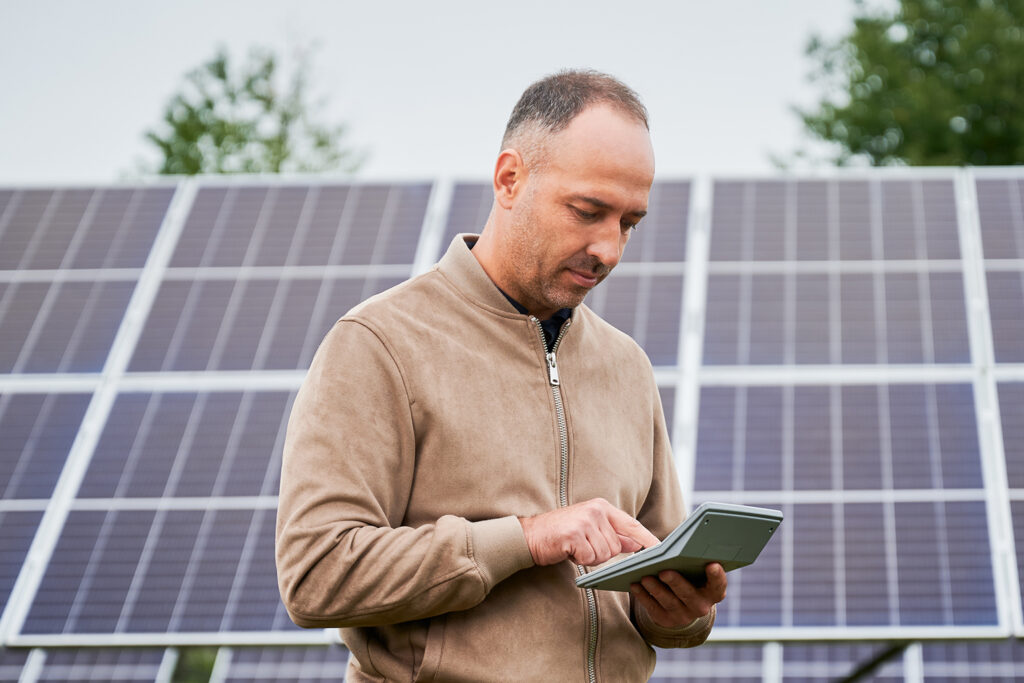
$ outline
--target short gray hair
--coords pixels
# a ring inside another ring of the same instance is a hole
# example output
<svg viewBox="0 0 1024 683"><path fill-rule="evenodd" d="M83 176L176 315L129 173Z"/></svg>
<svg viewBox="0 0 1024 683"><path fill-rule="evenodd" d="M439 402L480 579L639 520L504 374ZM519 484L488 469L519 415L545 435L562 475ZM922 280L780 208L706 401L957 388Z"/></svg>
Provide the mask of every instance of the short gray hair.
<svg viewBox="0 0 1024 683"><path fill-rule="evenodd" d="M564 70L546 77L530 85L524 92L515 106L508 121L502 141L502 149L506 148L524 133L531 132L550 135L559 132L568 126L573 119L589 106L597 104L608 104L632 117L649 129L648 111L634 91L616 78L594 70Z"/></svg>

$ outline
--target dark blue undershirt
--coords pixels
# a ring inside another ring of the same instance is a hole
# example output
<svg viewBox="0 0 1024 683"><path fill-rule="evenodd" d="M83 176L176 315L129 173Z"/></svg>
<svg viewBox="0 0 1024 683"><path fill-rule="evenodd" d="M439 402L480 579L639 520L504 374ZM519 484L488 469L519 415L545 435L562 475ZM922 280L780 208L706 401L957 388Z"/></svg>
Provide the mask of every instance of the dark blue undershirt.
<svg viewBox="0 0 1024 683"><path fill-rule="evenodd" d="M552 352L554 343L557 338L563 324L567 320L571 317L572 309L568 308L562 308L554 313L550 318L540 321L544 335L547 351ZM517 301L510 296L495 284L496 287L518 312L525 315L529 315L529 311ZM468 241L467 246L471 251L476 242L469 243Z"/></svg>

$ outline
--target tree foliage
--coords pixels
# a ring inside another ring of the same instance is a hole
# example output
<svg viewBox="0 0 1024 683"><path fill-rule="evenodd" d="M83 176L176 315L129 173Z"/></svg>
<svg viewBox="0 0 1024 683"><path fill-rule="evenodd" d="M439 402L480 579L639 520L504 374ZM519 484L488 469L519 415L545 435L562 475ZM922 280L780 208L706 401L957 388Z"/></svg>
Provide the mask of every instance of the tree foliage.
<svg viewBox="0 0 1024 683"><path fill-rule="evenodd" d="M870 9L860 1L852 33L833 43L812 38L806 52L817 64L812 79L826 91L814 111L798 111L811 134L838 145L839 152L833 160L840 166L864 156L872 165L906 164L921 165L983 165L1024 163L1024 0L901 0L893 11Z"/></svg>
<svg viewBox="0 0 1024 683"><path fill-rule="evenodd" d="M347 130L344 125L328 125L314 121L315 107L308 100L308 59L302 58L282 89L279 85L278 59L267 49L254 49L239 69L235 67L222 47L213 58L187 74L183 87L167 104L159 128L145 132L145 137L158 148L163 157L156 171L161 174L318 172L331 170L354 172L362 162L362 155L342 145Z"/></svg>

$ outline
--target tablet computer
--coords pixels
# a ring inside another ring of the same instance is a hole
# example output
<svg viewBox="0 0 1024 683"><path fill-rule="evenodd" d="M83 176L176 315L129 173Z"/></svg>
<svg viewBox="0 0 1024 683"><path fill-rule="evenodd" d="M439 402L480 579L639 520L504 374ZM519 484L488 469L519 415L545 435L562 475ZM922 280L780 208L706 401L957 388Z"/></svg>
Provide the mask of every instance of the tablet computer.
<svg viewBox="0 0 1024 683"><path fill-rule="evenodd" d="M639 551L623 559L578 577L576 583L578 587L608 590L628 591L630 584L638 582L643 576L654 575L665 569L674 569L696 585L702 585L706 579L705 566L711 562L719 562L727 572L751 564L775 533L783 518L781 511L742 505L709 502L702 504L658 545Z"/></svg>

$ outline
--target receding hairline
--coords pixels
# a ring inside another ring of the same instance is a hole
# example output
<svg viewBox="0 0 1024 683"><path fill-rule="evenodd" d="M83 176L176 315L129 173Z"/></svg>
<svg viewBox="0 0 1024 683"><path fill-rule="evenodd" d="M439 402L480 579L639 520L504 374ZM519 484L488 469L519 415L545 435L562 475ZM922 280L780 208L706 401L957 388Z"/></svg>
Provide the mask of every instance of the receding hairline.
<svg viewBox="0 0 1024 683"><path fill-rule="evenodd" d="M634 90L611 75L588 69L584 70L563 70L534 82L524 91L510 115L502 140L502 149L508 148L515 139L525 133L529 138L531 133L544 137L555 134L564 129L583 111L597 105L606 105L635 120L649 130L649 113Z"/></svg>

